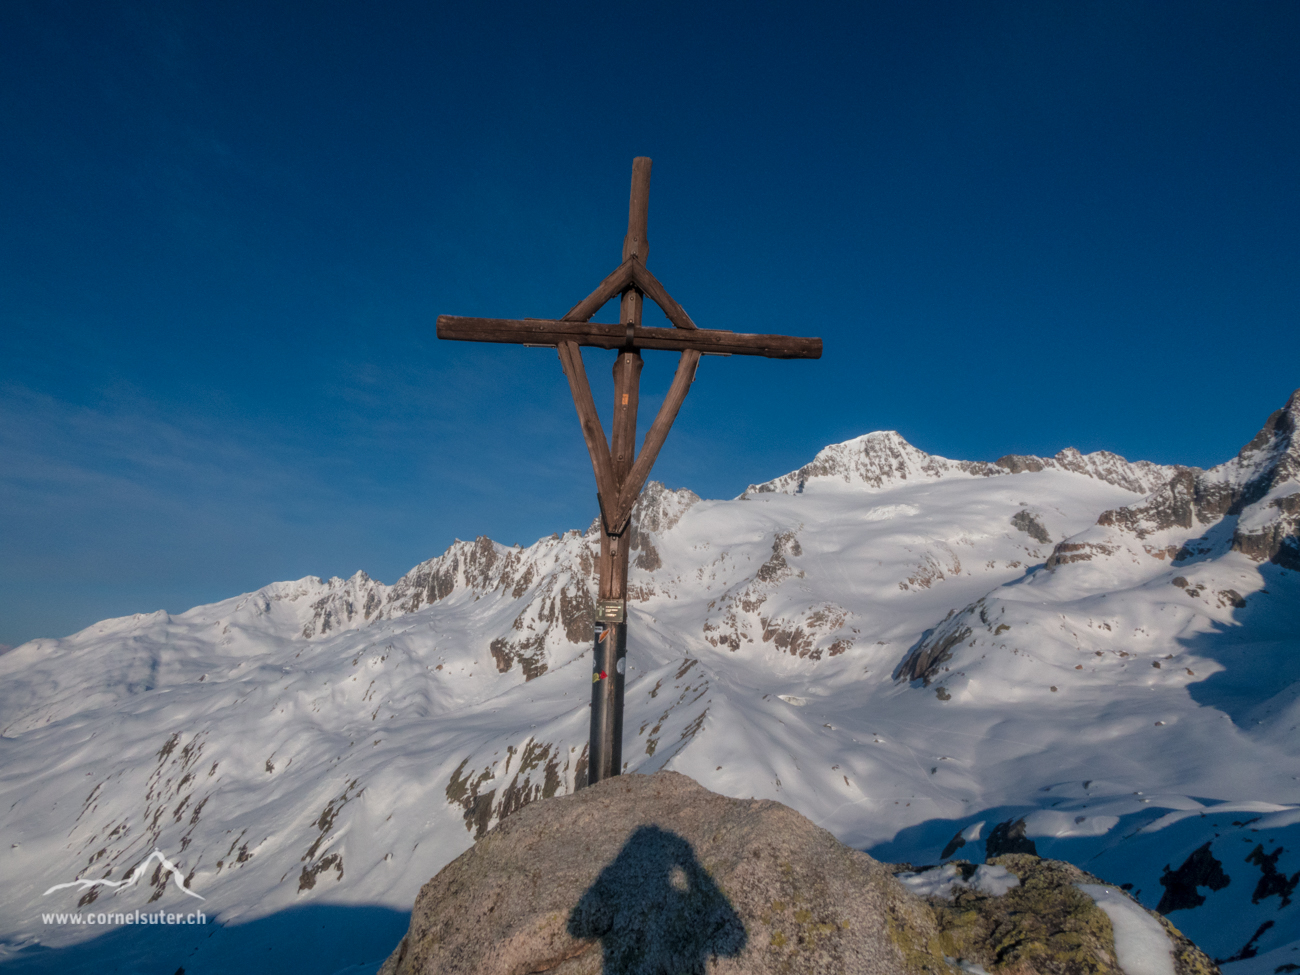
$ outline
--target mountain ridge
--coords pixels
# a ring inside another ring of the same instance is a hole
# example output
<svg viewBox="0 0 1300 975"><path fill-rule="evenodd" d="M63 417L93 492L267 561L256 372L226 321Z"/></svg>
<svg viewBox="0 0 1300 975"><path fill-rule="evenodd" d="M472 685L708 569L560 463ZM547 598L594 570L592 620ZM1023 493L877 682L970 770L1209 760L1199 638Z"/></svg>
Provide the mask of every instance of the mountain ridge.
<svg viewBox="0 0 1300 975"><path fill-rule="evenodd" d="M987 477L1055 469L1090 476L1144 495L1154 491L1178 471L1196 469L1141 461L1132 462L1107 450L1083 454L1074 447L1066 447L1050 459L1029 455L1006 455L993 462L952 460L918 450L895 431L876 431L822 449L809 464L772 480L749 486L740 498L775 492L800 494L811 482L821 485L836 482L880 489L910 478L936 478L963 474L976 477Z"/></svg>
<svg viewBox="0 0 1300 975"><path fill-rule="evenodd" d="M252 606L253 615L266 615L274 604L311 598L311 615L302 622L302 635L306 640L410 612L449 596L458 587L478 590L513 589L516 598L530 586L539 568L521 555L549 542L563 542L576 536L589 537L598 525L595 521L584 531L571 530L546 536L528 547L502 545L483 535L472 541L455 540L442 554L418 563L389 586L359 570L348 578L310 576L272 583L210 606L239 600L235 613ZM1141 461L1131 462L1106 450L1085 454L1067 447L1050 459L1027 455L1006 455L995 462L955 461L919 450L894 431L876 431L821 449L811 463L774 479L750 486L737 500L748 500L764 493L801 493L810 480L831 480L883 489L913 476L934 479L954 475L988 477L1056 469L1094 478L1138 493L1149 493L1164 483L1159 478L1200 469ZM649 481L634 507L632 519L632 548L642 566L657 557L646 534L670 529L690 506L702 499L689 489L669 489L657 481ZM87 632L119 620L135 620L146 613L96 622L78 632ZM590 577L595 565L580 557L584 577ZM589 599L583 608L590 614L594 605ZM575 633L587 632L580 623Z"/></svg>
<svg viewBox="0 0 1300 975"><path fill-rule="evenodd" d="M1300 943L1300 916L1282 890L1300 867L1300 667L1300 580L1289 567L1293 396L1229 474L1181 469L1140 499L1152 469L1091 455L1093 463L1008 461L989 474L944 465L890 436L855 438L817 476L786 474L780 488L719 501L650 484L633 517L625 755L629 771L679 770L721 794L777 799L879 859L934 863L958 833L966 859L1009 834L1121 884L1153 908L1193 856L1214 858L1234 884L1179 895L1176 924L1218 957L1269 958ZM32 926L41 891L79 877L123 876L156 847L180 866L231 939L244 921L324 901L408 908L421 883L522 805L584 784L596 535L589 526L518 546L459 540L388 587L366 576L281 582L207 606L106 620L66 638L34 640L0 657L0 828L9 876L27 878L0 892L0 954L9 964L24 945L71 943L79 933ZM1144 526L1168 484L1192 484L1191 519L1137 535L1118 512ZM1196 477L1235 485L1237 499L1268 491L1205 523L1194 509ZM1094 541L1115 549L1048 565L1068 545ZM1272 534L1262 550L1231 543L1259 528ZM205 947L186 972L223 971ZM1254 861L1234 852L1262 828ZM172 890L142 890L168 904Z"/></svg>

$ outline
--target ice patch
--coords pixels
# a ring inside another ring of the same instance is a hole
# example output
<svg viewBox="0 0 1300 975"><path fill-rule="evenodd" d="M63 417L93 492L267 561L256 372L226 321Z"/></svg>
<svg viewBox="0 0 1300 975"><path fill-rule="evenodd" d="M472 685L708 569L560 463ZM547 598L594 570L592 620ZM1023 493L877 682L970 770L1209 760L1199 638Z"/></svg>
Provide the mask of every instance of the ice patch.
<svg viewBox="0 0 1300 975"><path fill-rule="evenodd" d="M977 869L970 882L970 886L977 891L992 896L1002 896L1015 887L1019 886L1019 879L1005 868L997 865L981 865Z"/></svg>
<svg viewBox="0 0 1300 975"><path fill-rule="evenodd" d="M1118 889L1107 885L1079 884L1078 888L1089 895L1110 918L1114 932L1117 962L1127 975L1175 975L1171 943L1163 927L1139 905Z"/></svg>
<svg viewBox="0 0 1300 975"><path fill-rule="evenodd" d="M898 880L911 892L922 897L938 896L951 899L952 895L951 888L955 885L967 886L961 879L960 868L953 864L947 864L941 867L916 873L905 872L896 875Z"/></svg>
<svg viewBox="0 0 1300 975"><path fill-rule="evenodd" d="M1104 835L1119 822L1119 817L1112 815L1100 815L1086 816L1067 811L1047 810L1038 810L1025 818L1026 836L1033 837L1087 837Z"/></svg>
<svg viewBox="0 0 1300 975"><path fill-rule="evenodd" d="M1020 884L1019 880L1004 867L993 865L980 865L969 881L962 879L961 868L955 864L947 864L941 867L914 873L902 873L895 876L911 892L923 897L941 897L950 900L953 895L952 888L957 887L972 889L990 896L1001 896Z"/></svg>

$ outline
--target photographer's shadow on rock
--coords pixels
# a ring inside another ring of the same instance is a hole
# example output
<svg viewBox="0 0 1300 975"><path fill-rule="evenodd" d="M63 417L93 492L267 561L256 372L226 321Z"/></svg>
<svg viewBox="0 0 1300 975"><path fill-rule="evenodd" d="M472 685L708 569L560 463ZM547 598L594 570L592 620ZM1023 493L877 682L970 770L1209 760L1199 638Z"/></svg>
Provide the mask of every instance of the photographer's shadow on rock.
<svg viewBox="0 0 1300 975"><path fill-rule="evenodd" d="M710 957L735 957L748 942L744 926L728 899L697 860L691 845L677 834L652 826L641 826L631 835L615 859L603 870L569 915L567 930L573 937L603 941L603 975L703 975Z"/></svg>

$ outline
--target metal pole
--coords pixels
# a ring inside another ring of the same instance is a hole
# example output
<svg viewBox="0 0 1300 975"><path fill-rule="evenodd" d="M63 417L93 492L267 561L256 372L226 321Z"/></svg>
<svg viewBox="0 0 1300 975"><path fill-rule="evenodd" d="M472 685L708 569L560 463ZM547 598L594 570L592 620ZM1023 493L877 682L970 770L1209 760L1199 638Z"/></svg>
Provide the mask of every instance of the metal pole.
<svg viewBox="0 0 1300 975"><path fill-rule="evenodd" d="M626 654L627 625L625 620L618 622L597 622L595 639L588 775L588 783L593 784L621 773L621 746Z"/></svg>

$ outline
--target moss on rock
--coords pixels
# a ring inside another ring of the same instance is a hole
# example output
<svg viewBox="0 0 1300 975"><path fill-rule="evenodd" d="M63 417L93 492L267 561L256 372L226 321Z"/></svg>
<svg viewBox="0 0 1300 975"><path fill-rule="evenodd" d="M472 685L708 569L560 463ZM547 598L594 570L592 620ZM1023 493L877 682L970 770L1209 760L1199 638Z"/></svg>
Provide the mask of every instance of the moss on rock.
<svg viewBox="0 0 1300 975"><path fill-rule="evenodd" d="M1071 865L1018 852L990 859L1020 881L1000 897L958 885L953 899L918 897L894 876L903 865L887 866L850 847L780 803L719 797L678 773L662 771L652 776L622 775L564 797L538 799L504 820L425 885L416 901L408 932L380 971L385 975L520 975L529 971L559 975L729 975L966 975L978 966L989 975L1124 975L1118 968L1110 920L1076 884L1100 881ZM1219 975L1214 964L1162 919L1174 947L1177 975ZM474 791L463 768L458 770L447 798ZM956 861L968 881L978 868Z"/></svg>
<svg viewBox="0 0 1300 975"><path fill-rule="evenodd" d="M919 938L920 929L916 924L889 928L910 966L922 966L921 956L941 955L944 963L954 966L976 964L995 975L1124 975L1117 962L1112 925L1108 916L1076 885L1107 883L1068 863L1024 854L1008 854L988 859L987 863L1003 867L1018 878L1020 884L999 897L957 885L951 899L932 897L924 899L933 913L935 934ZM1147 912L1162 924L1170 938L1177 975L1218 975L1218 967L1163 917ZM965 861L953 861L968 878L976 867Z"/></svg>

